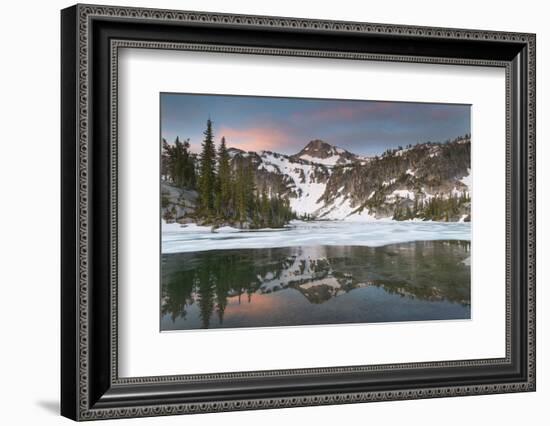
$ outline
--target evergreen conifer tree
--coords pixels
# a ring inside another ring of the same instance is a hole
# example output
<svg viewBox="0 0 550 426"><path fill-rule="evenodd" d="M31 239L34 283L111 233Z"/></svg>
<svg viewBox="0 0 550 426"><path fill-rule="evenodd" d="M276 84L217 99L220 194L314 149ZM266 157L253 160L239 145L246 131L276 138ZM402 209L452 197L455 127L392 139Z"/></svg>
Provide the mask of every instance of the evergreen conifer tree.
<svg viewBox="0 0 550 426"><path fill-rule="evenodd" d="M236 214L236 218L241 224L246 221L247 199L245 185L245 173L243 161L239 161L237 167L236 176L234 186L235 194Z"/></svg>
<svg viewBox="0 0 550 426"><path fill-rule="evenodd" d="M248 218L252 218L255 210L256 196L255 197L256 189L254 178L254 173L252 161L247 157L245 164L244 171L243 192L244 190L245 203L246 215Z"/></svg>
<svg viewBox="0 0 550 426"><path fill-rule="evenodd" d="M161 163L161 179L165 181L171 180L170 172L171 166L170 164L171 160L171 147L167 142L165 138L162 138Z"/></svg>
<svg viewBox="0 0 550 426"><path fill-rule="evenodd" d="M218 213L225 217L228 217L229 212L231 193L231 172L230 159L227 150L225 137L222 137L219 149L218 150L218 169L217 202L217 207Z"/></svg>
<svg viewBox="0 0 550 426"><path fill-rule="evenodd" d="M186 139L182 145L182 167L183 185L188 188L194 188L196 184L195 168L195 164L194 157L190 151L190 146L189 139Z"/></svg>
<svg viewBox="0 0 550 426"><path fill-rule="evenodd" d="M206 130L204 132L204 139L202 145L202 149L200 157L200 172L199 185L198 189L200 202L200 209L203 215L210 216L214 213L215 185L216 183L215 167L216 155L212 129L212 122L208 118Z"/></svg>

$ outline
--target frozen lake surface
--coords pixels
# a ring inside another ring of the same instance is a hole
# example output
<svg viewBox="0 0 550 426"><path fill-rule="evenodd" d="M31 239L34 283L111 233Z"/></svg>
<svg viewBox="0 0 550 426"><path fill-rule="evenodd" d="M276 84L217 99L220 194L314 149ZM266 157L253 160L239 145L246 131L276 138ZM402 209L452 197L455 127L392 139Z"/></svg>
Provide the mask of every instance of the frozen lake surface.
<svg viewBox="0 0 550 426"><path fill-rule="evenodd" d="M340 221L292 221L285 229L243 230L227 227L214 230L208 226L169 224L162 224L162 253L180 253L213 250L315 246L319 245L332 246L358 246L377 247L393 244L416 241L471 240L471 223L455 222L391 221L354 222Z"/></svg>

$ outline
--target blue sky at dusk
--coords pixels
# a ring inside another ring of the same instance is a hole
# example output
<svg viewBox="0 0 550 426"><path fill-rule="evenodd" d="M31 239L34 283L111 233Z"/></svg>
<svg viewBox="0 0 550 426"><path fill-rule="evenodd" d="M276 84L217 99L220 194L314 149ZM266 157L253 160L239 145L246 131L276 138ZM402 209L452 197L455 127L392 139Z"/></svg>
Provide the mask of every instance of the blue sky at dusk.
<svg viewBox="0 0 550 426"><path fill-rule="evenodd" d="M286 154L298 153L310 140L319 139L360 155L379 155L388 148L431 141L444 141L470 132L470 105L455 104L414 103L378 101L332 100L243 96L161 93L161 136L172 143L178 135L181 140L189 138L193 152L199 152L207 119L211 117L216 144L224 135L228 146L250 151L269 150Z"/></svg>

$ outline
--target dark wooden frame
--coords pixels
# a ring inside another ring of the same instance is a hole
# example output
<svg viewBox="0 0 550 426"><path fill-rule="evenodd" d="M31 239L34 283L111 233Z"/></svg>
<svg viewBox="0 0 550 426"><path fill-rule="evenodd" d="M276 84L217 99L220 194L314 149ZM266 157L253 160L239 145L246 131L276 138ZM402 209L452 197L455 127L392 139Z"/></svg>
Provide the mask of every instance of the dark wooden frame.
<svg viewBox="0 0 550 426"><path fill-rule="evenodd" d="M535 391L535 35L529 34L236 15L81 5L76 5L61 12L62 86L61 150L62 180L61 387L61 414L76 420L283 407L525 391ZM506 358L372 366L348 366L298 370L283 370L187 376L119 378L117 371L117 223L116 120L117 50L122 47L227 51L244 54L289 55L341 58L353 60L382 60L505 67L507 77L507 163L506 167L507 197L507 253L506 257L507 303L507 347Z"/></svg>

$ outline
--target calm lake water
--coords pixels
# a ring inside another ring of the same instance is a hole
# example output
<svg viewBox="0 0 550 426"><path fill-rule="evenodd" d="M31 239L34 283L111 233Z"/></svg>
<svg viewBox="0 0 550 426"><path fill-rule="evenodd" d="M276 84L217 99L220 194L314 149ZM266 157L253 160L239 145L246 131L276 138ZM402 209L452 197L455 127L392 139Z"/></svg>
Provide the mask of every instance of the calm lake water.
<svg viewBox="0 0 550 426"><path fill-rule="evenodd" d="M470 319L470 241L450 240L446 241L418 241L375 247L353 246L303 246L271 248L211 250L193 253L162 254L161 305L161 330L174 330L357 323L459 319Z"/></svg>

